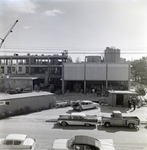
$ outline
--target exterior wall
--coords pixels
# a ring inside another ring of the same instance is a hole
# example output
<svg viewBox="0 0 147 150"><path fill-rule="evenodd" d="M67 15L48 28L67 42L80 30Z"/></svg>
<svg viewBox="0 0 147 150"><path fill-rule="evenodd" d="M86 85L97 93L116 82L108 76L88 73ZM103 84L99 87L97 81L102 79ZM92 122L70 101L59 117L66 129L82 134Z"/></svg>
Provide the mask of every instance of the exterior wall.
<svg viewBox="0 0 147 150"><path fill-rule="evenodd" d="M127 64L115 64L93 63L65 63L64 66L64 80L84 80L84 72L86 72L85 74L86 80L95 81L95 80L100 81L100 80L117 81L129 81L129 65Z"/></svg>
<svg viewBox="0 0 147 150"><path fill-rule="evenodd" d="M32 89L33 89L33 80L31 79L20 79L16 78L16 79L7 78L5 81L5 85L6 89L14 89L18 87L23 88L28 88L28 87Z"/></svg>
<svg viewBox="0 0 147 150"><path fill-rule="evenodd" d="M116 100L117 94L109 94L108 100L110 105L110 106L115 107L116 105ZM126 107L128 106L128 97L131 95L127 94L124 94L123 101L123 105L121 106Z"/></svg>
<svg viewBox="0 0 147 150"><path fill-rule="evenodd" d="M120 50L119 49L115 49L114 47L111 48L107 47L105 51L105 62L120 62Z"/></svg>
<svg viewBox="0 0 147 150"><path fill-rule="evenodd" d="M81 63L65 63L64 66L64 80L84 80L84 62L83 64Z"/></svg>
<svg viewBox="0 0 147 150"><path fill-rule="evenodd" d="M87 62L101 62L101 56L86 56L87 60Z"/></svg>
<svg viewBox="0 0 147 150"><path fill-rule="evenodd" d="M1 101L3 101L9 102L9 105L0 105L0 116L3 116L1 115L12 113L12 114L19 113L20 110L23 114L23 112L28 111L28 109L31 111L36 111L40 110L47 109L54 107L56 104L56 99L53 94L43 94L39 96L37 96L39 95L34 93L34 96L30 96L32 95L25 97L19 97L20 96L22 95L20 93L18 97L17 99L17 97L13 98L14 97L10 98L7 99L6 97L4 100L1 99ZM31 93L27 93L28 95Z"/></svg>
<svg viewBox="0 0 147 150"><path fill-rule="evenodd" d="M129 71L128 66L129 68L128 64L108 64L108 80L111 81L128 81L129 79Z"/></svg>
<svg viewBox="0 0 147 150"><path fill-rule="evenodd" d="M90 63L92 64L87 63L86 66L86 80L90 81L97 80L106 80L106 64Z"/></svg>
<svg viewBox="0 0 147 150"><path fill-rule="evenodd" d="M8 67L10 67L11 69L11 66L9 65L5 65L4 68L4 74L25 74L26 73L26 69L24 65L12 65L12 68L9 73L8 71ZM20 66L21 70L19 68Z"/></svg>

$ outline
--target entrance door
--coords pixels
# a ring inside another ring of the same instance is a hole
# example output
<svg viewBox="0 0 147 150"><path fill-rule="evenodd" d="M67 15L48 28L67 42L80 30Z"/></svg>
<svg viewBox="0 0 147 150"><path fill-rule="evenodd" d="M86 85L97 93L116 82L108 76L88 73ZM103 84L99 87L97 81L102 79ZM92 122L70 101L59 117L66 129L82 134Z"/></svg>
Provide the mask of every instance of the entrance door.
<svg viewBox="0 0 147 150"><path fill-rule="evenodd" d="M123 103L124 95L122 94L117 94L116 97L116 105L123 105Z"/></svg>

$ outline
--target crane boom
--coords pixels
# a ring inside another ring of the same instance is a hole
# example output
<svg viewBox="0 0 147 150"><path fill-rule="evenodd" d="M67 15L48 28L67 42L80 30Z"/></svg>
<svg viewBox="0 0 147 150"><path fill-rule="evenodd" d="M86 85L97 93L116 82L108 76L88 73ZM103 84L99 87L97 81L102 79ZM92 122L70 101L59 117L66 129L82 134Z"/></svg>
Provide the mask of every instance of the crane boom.
<svg viewBox="0 0 147 150"><path fill-rule="evenodd" d="M11 31L12 33L12 30L18 21L19 20L16 20L12 27L10 29L7 33L3 39L1 38L0 38L2 41L1 40L0 47L1 49L2 45L9 34Z"/></svg>

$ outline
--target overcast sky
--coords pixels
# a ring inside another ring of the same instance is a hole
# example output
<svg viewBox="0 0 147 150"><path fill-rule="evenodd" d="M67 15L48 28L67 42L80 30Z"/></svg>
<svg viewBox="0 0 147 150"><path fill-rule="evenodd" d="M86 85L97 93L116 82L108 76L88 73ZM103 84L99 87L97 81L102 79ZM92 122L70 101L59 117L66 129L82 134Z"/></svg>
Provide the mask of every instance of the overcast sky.
<svg viewBox="0 0 147 150"><path fill-rule="evenodd" d="M125 57L127 60L138 59L143 56L147 56L147 0L0 0L0 38L4 38L6 34L9 30L16 20L18 20L18 22L13 29L13 32L9 34L2 46L0 53L6 55L11 54L9 52L21 54L19 55L30 53L33 55L36 54L40 55L43 54L48 55L56 53L62 54L60 53L64 50L68 50L69 54L73 59L73 60L77 57L81 57L81 61L86 55L98 55L102 56L105 48L113 46L121 50L121 57Z"/></svg>

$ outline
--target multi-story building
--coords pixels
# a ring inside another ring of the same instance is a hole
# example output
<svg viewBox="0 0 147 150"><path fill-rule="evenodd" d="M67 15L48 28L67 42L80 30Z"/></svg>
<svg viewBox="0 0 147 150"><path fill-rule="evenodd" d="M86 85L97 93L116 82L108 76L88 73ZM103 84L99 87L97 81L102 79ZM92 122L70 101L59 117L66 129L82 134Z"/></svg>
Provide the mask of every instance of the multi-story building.
<svg viewBox="0 0 147 150"><path fill-rule="evenodd" d="M63 51L62 55L46 55L48 56L42 55L32 55L28 54L24 56L21 56L17 54L15 54L12 56L0 56L0 73L9 75L11 77L17 76L22 77L38 77L41 86L41 83L44 88L50 84L52 84L56 86L56 88L61 88L62 67L62 63L67 61L67 53L64 53Z"/></svg>
<svg viewBox="0 0 147 150"><path fill-rule="evenodd" d="M121 61L120 56L120 50L118 49L116 49L113 47L108 48L110 47L106 47L105 51L105 55L104 62L113 63L119 63Z"/></svg>

